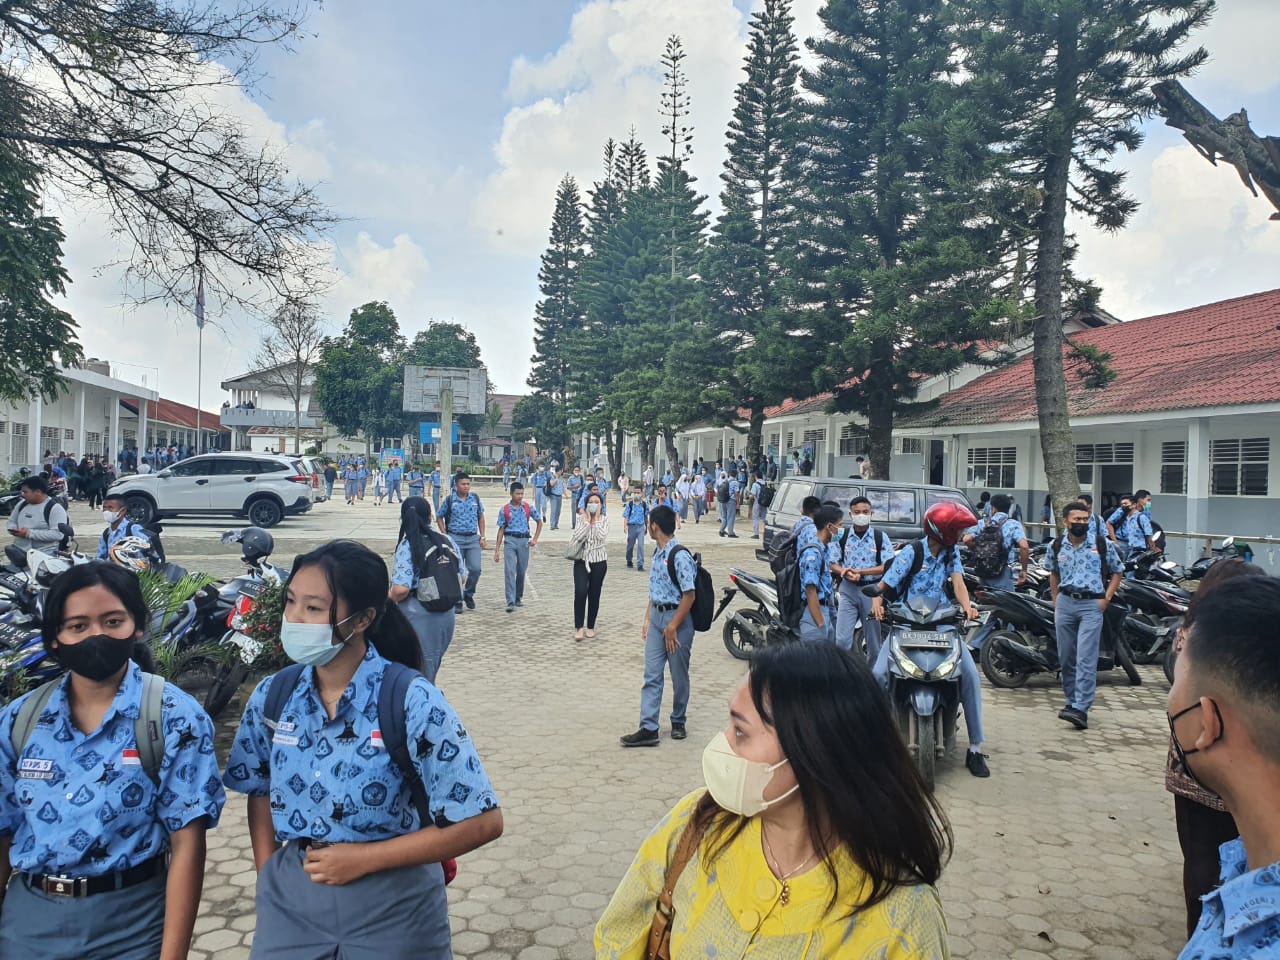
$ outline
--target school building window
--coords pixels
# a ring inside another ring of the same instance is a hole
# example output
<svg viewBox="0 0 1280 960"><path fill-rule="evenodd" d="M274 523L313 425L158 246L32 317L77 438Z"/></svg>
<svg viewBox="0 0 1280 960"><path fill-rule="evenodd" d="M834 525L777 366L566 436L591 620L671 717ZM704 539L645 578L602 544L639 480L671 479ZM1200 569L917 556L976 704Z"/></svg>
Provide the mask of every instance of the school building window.
<svg viewBox="0 0 1280 960"><path fill-rule="evenodd" d="M28 446L29 424L14 422L12 428L10 453L10 460L12 464L22 465L27 463L28 453Z"/></svg>
<svg viewBox="0 0 1280 960"><path fill-rule="evenodd" d="M735 457L736 453L736 442L734 439L730 439L728 445L728 457L731 459Z"/></svg>
<svg viewBox="0 0 1280 960"><path fill-rule="evenodd" d="M1211 471L1210 494L1222 496L1264 496L1268 495L1269 438L1215 440L1211 441Z"/></svg>
<svg viewBox="0 0 1280 960"><path fill-rule="evenodd" d="M1016 487L1016 447L993 447L991 448L970 448L967 452L967 479L969 484L973 485L1007 489Z"/></svg>
<svg viewBox="0 0 1280 960"><path fill-rule="evenodd" d="M923 438L913 437L901 437L899 440L899 452L904 455L923 454Z"/></svg>
<svg viewBox="0 0 1280 960"><path fill-rule="evenodd" d="M1182 441L1162 442L1160 484L1160 492L1164 494L1184 495L1186 491L1186 442Z"/></svg>
<svg viewBox="0 0 1280 960"><path fill-rule="evenodd" d="M846 424L841 428L838 456L854 456L866 454L868 446L868 438L863 428L855 424Z"/></svg>
<svg viewBox="0 0 1280 960"><path fill-rule="evenodd" d="M1134 463L1134 444L1130 442L1114 443L1077 444L1075 448L1076 454L1078 481L1083 487L1094 483L1094 467L1099 466Z"/></svg>
<svg viewBox="0 0 1280 960"><path fill-rule="evenodd" d="M772 433L768 435L767 444L771 453L775 455L779 452L780 437L780 433Z"/></svg>

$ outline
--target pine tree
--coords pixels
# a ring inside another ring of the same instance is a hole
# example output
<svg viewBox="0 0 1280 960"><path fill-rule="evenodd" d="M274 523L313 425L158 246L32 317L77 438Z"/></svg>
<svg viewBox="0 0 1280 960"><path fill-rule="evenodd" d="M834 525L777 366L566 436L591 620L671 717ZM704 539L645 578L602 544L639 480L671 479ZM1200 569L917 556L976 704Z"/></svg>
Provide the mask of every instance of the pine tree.
<svg viewBox="0 0 1280 960"><path fill-rule="evenodd" d="M793 334L795 314L789 308L784 272L789 249L784 241L795 220L795 195L799 174L796 149L800 118L798 97L799 59L790 0L767 0L751 21L745 77L738 87L728 134L728 155L722 176L721 213L702 271L709 291L716 349L708 352L710 363L703 376L721 420L733 424L744 409L750 424L746 457L753 465L761 459L764 410L796 393L798 371L812 368L826 346Z"/></svg>
<svg viewBox="0 0 1280 960"><path fill-rule="evenodd" d="M1063 359L1063 299L1071 248L1065 225L1068 210L1109 231L1122 228L1136 209L1136 201L1125 190L1125 174L1109 164L1117 150L1135 150L1143 140L1138 122L1156 109L1151 85L1189 73L1207 58L1203 48L1178 55L1192 32L1208 20L1214 9L1213 0L1041 0L1033 5L1019 0L965 0L962 21L976 24L963 41L971 54L967 62L983 114L996 122L989 141L1007 144L1005 176L1034 200L1030 212L1034 294L1033 351L1040 439L1050 493L1058 512L1078 490Z"/></svg>
<svg viewBox="0 0 1280 960"><path fill-rule="evenodd" d="M807 187L801 208L804 227L796 232L808 302L817 304L811 324L817 340L831 339L831 358L817 384L835 391L835 409L861 411L868 419L871 461L878 477L888 478L895 413L910 406L921 378L955 369L1004 308L992 296L999 231L984 212L984 199L976 187L987 178L989 160L955 82L956 40L950 29L948 0L830 0L820 12L826 35L809 43L819 65L803 79L810 93L803 149Z"/></svg>
<svg viewBox="0 0 1280 960"><path fill-rule="evenodd" d="M550 409L558 412L558 418L543 417L544 425L540 433L546 433L551 425L555 427L546 439L549 448L558 450L563 446L567 435L568 368L564 352L565 345L582 323L582 313L574 296L585 251L585 230L581 197L575 178L566 175L558 187L548 247L543 256L539 279L543 299L538 304L535 317L534 354L528 384L536 394L550 400Z"/></svg>

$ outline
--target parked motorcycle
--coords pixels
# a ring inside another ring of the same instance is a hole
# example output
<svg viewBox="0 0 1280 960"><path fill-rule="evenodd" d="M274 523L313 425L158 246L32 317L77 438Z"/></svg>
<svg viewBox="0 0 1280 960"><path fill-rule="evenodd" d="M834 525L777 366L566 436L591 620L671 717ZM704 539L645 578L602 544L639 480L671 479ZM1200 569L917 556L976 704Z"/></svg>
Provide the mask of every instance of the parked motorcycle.
<svg viewBox="0 0 1280 960"><path fill-rule="evenodd" d="M716 613L717 618L740 591L746 599L756 604L755 608L745 607L733 611L727 618L722 631L723 642L729 653L738 659L749 660L755 650L773 642L780 642L785 631L780 622L776 583L773 579L759 576L733 567L730 572L731 587L722 588L722 600Z"/></svg>
<svg viewBox="0 0 1280 960"><path fill-rule="evenodd" d="M1159 569L1161 565L1151 563L1147 554L1140 554L1125 564L1134 563L1135 578L1122 580L1116 596L1134 613L1127 624L1127 634L1135 663L1153 663L1167 656L1174 637L1190 604L1191 592L1166 580L1147 579L1153 569Z"/></svg>
<svg viewBox="0 0 1280 960"><path fill-rule="evenodd" d="M927 787L934 789L936 761L954 746L960 701L960 667L963 639L959 627L964 618L959 608L948 602L921 597L886 605L884 643L888 645L889 696L899 727ZM878 584L862 588L865 595L876 596L880 589Z"/></svg>
<svg viewBox="0 0 1280 960"><path fill-rule="evenodd" d="M993 590L987 592L983 602L991 606L991 617L986 628L986 636L979 636L977 643L980 648L979 659L984 673L994 686L1007 689L1021 688L1033 674L1046 673L1056 676L1060 671L1053 607L1051 603L1011 591ZM1125 636L1126 622L1132 612L1117 595L1106 609L1098 659L1098 672L1121 668L1132 685L1140 685L1142 681L1134 666Z"/></svg>
<svg viewBox="0 0 1280 960"><path fill-rule="evenodd" d="M1210 556L1198 558L1187 570L1186 575L1188 580L1198 580L1203 578L1213 564L1225 559L1241 559L1251 563L1253 559L1253 552L1246 541L1237 538L1233 536L1228 536L1218 546L1213 548Z"/></svg>

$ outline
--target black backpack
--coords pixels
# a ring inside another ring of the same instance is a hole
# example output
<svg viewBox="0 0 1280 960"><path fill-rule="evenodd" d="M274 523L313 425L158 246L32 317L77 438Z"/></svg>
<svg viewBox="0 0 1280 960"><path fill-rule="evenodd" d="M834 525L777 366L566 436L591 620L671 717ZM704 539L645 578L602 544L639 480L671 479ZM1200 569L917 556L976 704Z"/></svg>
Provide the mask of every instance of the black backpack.
<svg viewBox="0 0 1280 960"><path fill-rule="evenodd" d="M417 598L428 612L445 612L462 602L463 592L460 580L460 561L448 539L435 531L425 530L423 534L427 544L424 556L424 568L416 572L419 578L416 593Z"/></svg>
<svg viewBox="0 0 1280 960"><path fill-rule="evenodd" d="M1109 567L1107 549L1107 539L1101 535L1097 535L1095 539L1095 545L1100 558L1100 565L1101 579L1104 592L1111 573ZM1060 534L1052 542L1051 547L1055 571L1060 571L1060 554L1063 538Z"/></svg>
<svg viewBox="0 0 1280 960"><path fill-rule="evenodd" d="M727 503L730 499L730 485L728 480L718 482L715 489L716 498L719 503Z"/></svg>
<svg viewBox="0 0 1280 960"><path fill-rule="evenodd" d="M774 495L774 490L769 484L762 484L756 498L756 501L760 508L768 508L772 502Z"/></svg>
<svg viewBox="0 0 1280 960"><path fill-rule="evenodd" d="M970 551L970 555L976 574L982 578L995 578L1001 576L1008 566L1007 559L1008 554L1004 546L1002 528L1004 522L997 523L989 518L976 537Z"/></svg>
<svg viewBox="0 0 1280 960"><path fill-rule="evenodd" d="M714 617L715 597L713 580L710 573L702 566L700 554L690 554L695 562L696 570L694 585L694 601L689 614L690 619L693 624L695 632L704 632L710 629ZM687 547L678 544L667 556L667 571L672 583L679 587L675 565L675 557L682 551L690 553Z"/></svg>
<svg viewBox="0 0 1280 960"><path fill-rule="evenodd" d="M805 603L801 588L801 581L799 567L800 553L797 535L791 535L780 544L770 560L770 567L776 578L777 593L781 618L783 625L793 630L797 629L805 607ZM825 553L826 548L819 540L803 547L805 551L816 548Z"/></svg>
<svg viewBox="0 0 1280 960"><path fill-rule="evenodd" d="M896 588L891 588L888 584L884 584L881 589L883 595L888 601L892 602L908 595L912 583L915 577L921 571L928 546L926 539L921 539L911 544L909 548L913 551L912 559L907 575ZM956 549L954 545L944 548L941 558L944 568L950 566L953 561ZM944 581L944 589L946 589L949 579Z"/></svg>

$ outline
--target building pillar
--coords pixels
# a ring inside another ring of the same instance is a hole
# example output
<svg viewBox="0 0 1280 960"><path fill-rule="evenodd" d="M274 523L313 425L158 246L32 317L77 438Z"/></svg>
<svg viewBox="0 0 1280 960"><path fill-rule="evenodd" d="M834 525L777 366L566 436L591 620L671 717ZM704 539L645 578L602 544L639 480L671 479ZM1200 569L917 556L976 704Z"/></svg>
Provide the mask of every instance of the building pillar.
<svg viewBox="0 0 1280 960"><path fill-rule="evenodd" d="M28 463L35 464L42 464L43 460L42 417L42 400L38 395L30 403L28 445Z"/></svg>
<svg viewBox="0 0 1280 960"><path fill-rule="evenodd" d="M1210 527L1209 511L1210 469L1210 446L1211 434L1208 418L1199 418L1188 422L1185 483L1186 489L1186 515L1184 531L1190 533L1215 533ZM1184 541L1186 553L1184 559L1189 560L1200 557L1204 545L1201 541ZM1177 552L1178 546L1171 542L1166 546Z"/></svg>
<svg viewBox="0 0 1280 960"><path fill-rule="evenodd" d="M85 424L86 387L81 383L76 389L76 438L81 451L85 450L86 437Z"/></svg>
<svg viewBox="0 0 1280 960"><path fill-rule="evenodd" d="M141 398L138 404L138 419L137 444L139 451L146 451L150 446L148 442L148 402L145 398Z"/></svg>
<svg viewBox="0 0 1280 960"><path fill-rule="evenodd" d="M111 409L110 418L110 435L109 439L113 456L117 457L124 448L122 433L120 423L120 397L112 392L108 397Z"/></svg>

